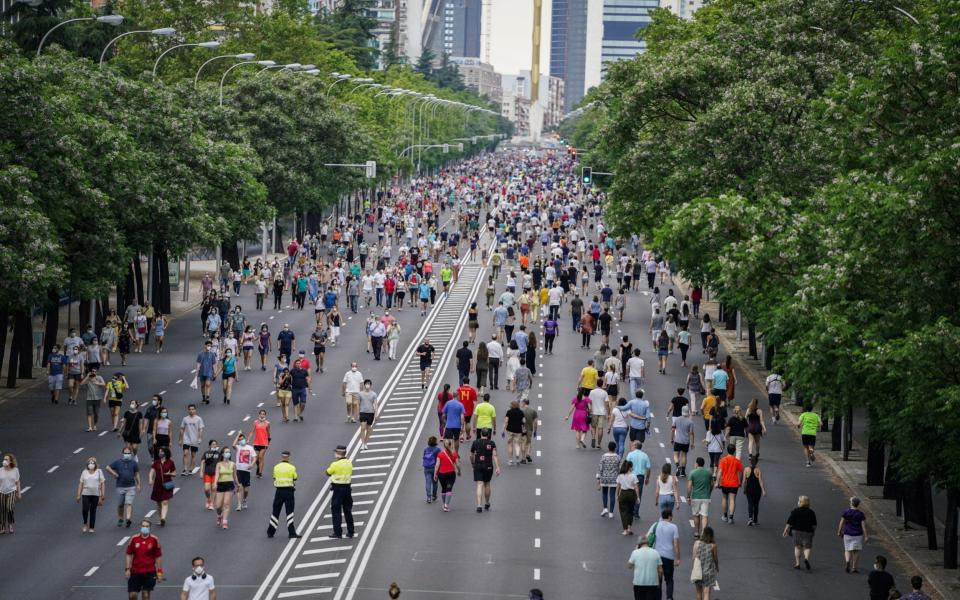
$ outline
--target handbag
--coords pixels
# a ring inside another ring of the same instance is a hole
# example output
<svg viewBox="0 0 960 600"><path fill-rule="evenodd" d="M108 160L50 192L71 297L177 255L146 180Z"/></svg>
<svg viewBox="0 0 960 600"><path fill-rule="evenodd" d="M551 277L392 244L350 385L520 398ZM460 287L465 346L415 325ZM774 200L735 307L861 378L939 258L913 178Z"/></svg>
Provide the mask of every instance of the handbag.
<svg viewBox="0 0 960 600"><path fill-rule="evenodd" d="M647 541L648 545L652 548L656 545L656 531L658 522L654 522L648 531L647 536Z"/></svg>
<svg viewBox="0 0 960 600"><path fill-rule="evenodd" d="M691 583L697 583L703 581L702 565L699 557L695 557L693 562L690 579Z"/></svg>
<svg viewBox="0 0 960 600"><path fill-rule="evenodd" d="M163 488L166 490L173 490L175 487L175 483L171 480L170 480L163 482Z"/></svg>

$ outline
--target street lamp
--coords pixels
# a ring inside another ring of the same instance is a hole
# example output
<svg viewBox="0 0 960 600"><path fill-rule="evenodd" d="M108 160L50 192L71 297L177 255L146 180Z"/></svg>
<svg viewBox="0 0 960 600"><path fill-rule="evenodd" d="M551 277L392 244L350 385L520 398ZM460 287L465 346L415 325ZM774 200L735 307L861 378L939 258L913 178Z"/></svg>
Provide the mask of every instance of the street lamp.
<svg viewBox="0 0 960 600"><path fill-rule="evenodd" d="M95 17L88 17L69 19L59 23L45 33L40 42L37 50L36 55L39 56L43 46L49 35L55 30L67 24L80 21L95 21L98 23L105 23L114 26L119 26L124 21L124 16L114 14Z"/></svg>
<svg viewBox="0 0 960 600"><path fill-rule="evenodd" d="M107 52L112 45L122 38L128 36L136 34L141 34L157 36L171 36L175 34L176 30L170 27L148 30L137 30L124 33L110 40L103 50L99 62L99 67L102 68Z"/></svg>
<svg viewBox="0 0 960 600"><path fill-rule="evenodd" d="M296 69L301 67L300 63L291 63L287 64L279 65L274 65L266 67L257 72L256 77L267 71L273 69Z"/></svg>
<svg viewBox="0 0 960 600"><path fill-rule="evenodd" d="M269 60L261 60L259 61L247 61L239 62L226 69L221 78L219 88L219 104L221 108L223 105L223 89L226 78L230 71L241 66L251 64L255 64L266 67L275 66L275 61Z"/></svg>
<svg viewBox="0 0 960 600"><path fill-rule="evenodd" d="M204 62L198 69L195 75L194 83L195 89L197 85L199 77L205 66L214 61L222 59L227 59L232 58L246 61L255 58L255 53L239 53L241 54L220 55L212 58Z"/></svg>
<svg viewBox="0 0 960 600"><path fill-rule="evenodd" d="M156 77L158 67L162 58L175 49L187 47L199 47L209 49L213 49L217 48L222 44L218 41L206 41L208 42L194 43L188 43L175 45L161 53L159 57L156 60L152 72L152 76Z"/></svg>
<svg viewBox="0 0 960 600"><path fill-rule="evenodd" d="M351 79L353 77L349 74L340 74L335 72L330 75L336 78L332 83L327 87L325 94L325 98L329 95L330 91L337 83Z"/></svg>

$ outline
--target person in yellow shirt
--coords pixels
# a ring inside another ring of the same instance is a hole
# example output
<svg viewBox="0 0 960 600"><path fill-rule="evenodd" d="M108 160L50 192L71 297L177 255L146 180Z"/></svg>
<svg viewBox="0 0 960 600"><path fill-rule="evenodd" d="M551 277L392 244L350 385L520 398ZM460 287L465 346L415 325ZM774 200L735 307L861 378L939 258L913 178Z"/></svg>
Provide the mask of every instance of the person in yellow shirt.
<svg viewBox="0 0 960 600"><path fill-rule="evenodd" d="M294 494L296 481L298 477L296 468L290 461L290 451L282 451L281 456L281 461L274 466L273 473L275 493L270 521L267 530L267 536L272 539L278 527L281 508L286 510L286 515L288 534L290 539L303 537L296 530L294 519L295 501Z"/></svg>
<svg viewBox="0 0 960 600"><path fill-rule="evenodd" d="M711 414L714 408L718 408L718 399L712 392L704 397L700 408L706 429L709 430L710 426Z"/></svg>
<svg viewBox="0 0 960 600"><path fill-rule="evenodd" d="M545 286L533 294L532 310L531 312L533 321L536 322L538 318L540 306L547 306L549 301L549 291Z"/></svg>
<svg viewBox="0 0 960 600"><path fill-rule="evenodd" d="M347 449L345 445L338 445L335 450L335 459L329 466L326 471L330 478L332 492L331 511L333 533L328 537L338 539L343 537L341 514L347 525L347 537L352 538L355 534L352 510L353 503L351 486L353 466L351 460L346 457Z"/></svg>
<svg viewBox="0 0 960 600"><path fill-rule="evenodd" d="M496 430L496 412L495 408L490 402L490 393L483 394L481 402L474 407L474 433L476 438L480 437L478 431L484 429L491 429L495 436Z"/></svg>
<svg viewBox="0 0 960 600"><path fill-rule="evenodd" d="M587 394L597 387L597 382L599 374L594 365L594 361L591 359L587 361L587 366L582 369L580 375L578 383L578 387L585 390Z"/></svg>

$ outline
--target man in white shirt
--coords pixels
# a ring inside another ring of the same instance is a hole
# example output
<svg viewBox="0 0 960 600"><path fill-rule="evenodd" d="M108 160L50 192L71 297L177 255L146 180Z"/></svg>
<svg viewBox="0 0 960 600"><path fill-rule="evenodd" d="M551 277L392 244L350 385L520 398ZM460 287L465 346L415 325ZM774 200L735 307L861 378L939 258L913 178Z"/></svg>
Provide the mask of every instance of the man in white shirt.
<svg viewBox="0 0 960 600"><path fill-rule="evenodd" d="M645 374L644 367L644 362L640 357L641 352L640 349L634 349L634 356L627 360L626 367L626 373L629 384L630 394L630 398L635 397L636 390L641 388L642 380Z"/></svg>
<svg viewBox="0 0 960 600"><path fill-rule="evenodd" d="M782 398L782 394L784 387L784 382L780 375L774 370L766 379L765 383L768 395L768 399L772 414L775 422L779 422L780 414L780 406Z"/></svg>
<svg viewBox="0 0 960 600"><path fill-rule="evenodd" d="M559 310L564 294L562 289L558 283L556 285L548 290L548 301L550 309L550 313L549 314L551 319L556 320L559 318Z"/></svg>
<svg viewBox="0 0 960 600"><path fill-rule="evenodd" d="M610 408L608 405L608 394L598 382L598 386L589 392L589 397L591 408L591 431L592 435L591 444L591 448L602 448L602 444L603 434L606 429L608 420L610 415Z"/></svg>
<svg viewBox="0 0 960 600"><path fill-rule="evenodd" d="M347 417L345 422L351 422L356 423L359 416L359 395L362 389L364 378L362 374L359 370L356 362L351 362L351 369L346 372L343 378L342 385L342 392L344 396L346 407Z"/></svg>
<svg viewBox="0 0 960 600"><path fill-rule="evenodd" d="M192 560L193 573L185 579L180 596L180 600L216 600L217 595L213 577L205 572L204 559L198 556Z"/></svg>
<svg viewBox="0 0 960 600"><path fill-rule="evenodd" d="M494 334L491 340L487 342L486 346L488 353L488 361L489 367L488 371L489 385L490 389L499 389L499 370L504 354L503 346L497 340L497 335Z"/></svg>

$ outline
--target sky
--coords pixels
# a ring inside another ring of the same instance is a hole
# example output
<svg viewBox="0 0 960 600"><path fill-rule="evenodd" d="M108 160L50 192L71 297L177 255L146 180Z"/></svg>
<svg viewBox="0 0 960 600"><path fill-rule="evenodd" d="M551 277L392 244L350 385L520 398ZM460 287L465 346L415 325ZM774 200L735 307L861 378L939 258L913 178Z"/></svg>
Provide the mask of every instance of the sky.
<svg viewBox="0 0 960 600"><path fill-rule="evenodd" d="M496 71L502 74L517 74L521 70L529 70L531 65L532 45L533 0L486 0L485 4L491 5L491 13L490 60ZM542 76L549 73L550 18L551 0L543 0L541 38L541 49L540 70ZM488 19L484 17L483 29L485 34Z"/></svg>

